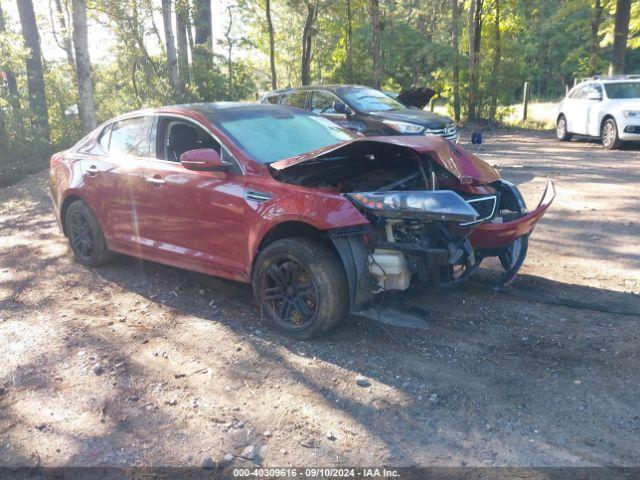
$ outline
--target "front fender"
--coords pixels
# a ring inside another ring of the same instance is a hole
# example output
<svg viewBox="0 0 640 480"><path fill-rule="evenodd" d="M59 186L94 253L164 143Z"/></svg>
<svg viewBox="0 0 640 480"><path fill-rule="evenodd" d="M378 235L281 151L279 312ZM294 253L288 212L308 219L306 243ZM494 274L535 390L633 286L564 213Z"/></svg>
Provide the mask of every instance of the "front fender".
<svg viewBox="0 0 640 480"><path fill-rule="evenodd" d="M476 249L489 250L503 247L510 244L517 238L521 236L530 234L539 220L540 220L555 198L555 188L552 181L549 179L544 193L537 207L532 211L515 220L503 223L488 223L482 224L475 228L470 235L470 239L472 246Z"/></svg>
<svg viewBox="0 0 640 480"><path fill-rule="evenodd" d="M249 237L249 258L253 261L259 246L267 234L274 228L286 222L297 222L306 224L320 231L324 231L344 227L362 225L368 225L369 221L361 214L349 200L340 195L306 189L304 186L280 195L276 195L274 199L260 206L256 213L257 217Z"/></svg>

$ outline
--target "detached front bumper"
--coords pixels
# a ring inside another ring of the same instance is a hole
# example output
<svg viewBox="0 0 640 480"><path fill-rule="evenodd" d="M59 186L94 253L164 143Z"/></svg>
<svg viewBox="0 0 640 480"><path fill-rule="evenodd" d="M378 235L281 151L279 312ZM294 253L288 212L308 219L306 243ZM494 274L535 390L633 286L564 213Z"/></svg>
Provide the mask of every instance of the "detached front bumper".
<svg viewBox="0 0 640 480"><path fill-rule="evenodd" d="M532 211L515 220L503 223L485 223L478 226L474 229L470 236L470 240L474 249L483 250L488 250L500 248L509 245L517 238L523 235L528 235L534 228L537 223L542 217L555 198L555 188L552 181L549 179L544 193L537 207Z"/></svg>

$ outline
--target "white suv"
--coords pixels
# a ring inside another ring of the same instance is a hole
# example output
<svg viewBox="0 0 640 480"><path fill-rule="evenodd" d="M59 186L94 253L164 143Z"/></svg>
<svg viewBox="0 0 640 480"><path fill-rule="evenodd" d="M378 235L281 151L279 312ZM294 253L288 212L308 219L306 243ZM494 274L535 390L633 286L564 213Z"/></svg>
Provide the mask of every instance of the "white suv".
<svg viewBox="0 0 640 480"><path fill-rule="evenodd" d="M603 146L608 149L614 149L620 146L622 141L631 140L640 140L640 75L630 75L617 77L595 77L577 84L560 104L557 120L557 137L561 140L570 140L573 134L582 135L600 138Z"/></svg>

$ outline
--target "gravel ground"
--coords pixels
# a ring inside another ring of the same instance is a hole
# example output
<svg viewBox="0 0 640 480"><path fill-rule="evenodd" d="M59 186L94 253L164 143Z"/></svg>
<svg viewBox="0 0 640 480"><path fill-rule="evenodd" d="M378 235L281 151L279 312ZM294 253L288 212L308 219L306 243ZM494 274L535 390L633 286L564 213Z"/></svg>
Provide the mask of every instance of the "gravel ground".
<svg viewBox="0 0 640 480"><path fill-rule="evenodd" d="M486 144L475 150L500 169L503 176L519 184L531 206L538 200L548 175L555 180L559 196L531 239L529 257L510 295L490 290L497 276L490 264L468 283L402 299L430 311L426 330L401 330L354 318L325 338L307 342L293 341L274 332L262 320L247 286L124 257L103 268L91 270L74 263L54 220L47 194L46 171L0 191L0 351L4 352L0 369L0 465L44 465L197 466L223 462L235 466L342 466L346 465L539 466L640 465L640 358L638 354L640 309L640 152L634 148L610 153L587 141L560 143L545 134L522 132L486 135ZM588 302L589 309L558 305L573 301Z"/></svg>

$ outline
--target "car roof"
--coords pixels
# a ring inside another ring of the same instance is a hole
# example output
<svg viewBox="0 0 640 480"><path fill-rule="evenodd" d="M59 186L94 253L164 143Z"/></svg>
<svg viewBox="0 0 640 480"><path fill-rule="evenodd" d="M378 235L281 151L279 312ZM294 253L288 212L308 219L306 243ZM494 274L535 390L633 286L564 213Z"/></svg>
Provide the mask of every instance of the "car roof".
<svg viewBox="0 0 640 480"><path fill-rule="evenodd" d="M178 104L139 110L128 112L109 120L109 122L116 120L142 115L163 114L181 114L188 115L193 112L214 120L216 116L216 112L244 112L248 113L264 111L266 109L277 109L285 111L289 111L289 109L275 105L260 103L238 102L232 102L225 101L221 102L205 102Z"/></svg>
<svg viewBox="0 0 640 480"><path fill-rule="evenodd" d="M288 87L266 92L264 95L268 96L287 93L291 93L300 91L319 90L329 91L335 93L339 90L343 89L354 88L372 88L364 85L352 84L330 84L328 85L312 85L297 87Z"/></svg>

